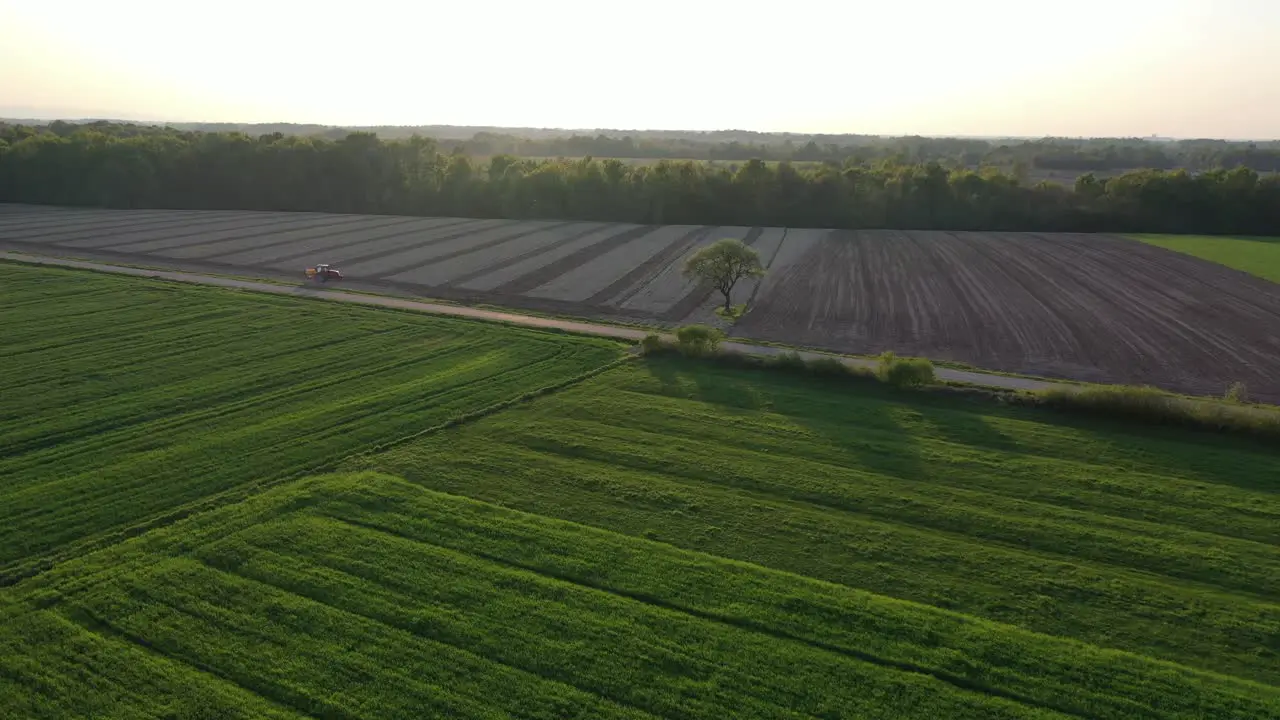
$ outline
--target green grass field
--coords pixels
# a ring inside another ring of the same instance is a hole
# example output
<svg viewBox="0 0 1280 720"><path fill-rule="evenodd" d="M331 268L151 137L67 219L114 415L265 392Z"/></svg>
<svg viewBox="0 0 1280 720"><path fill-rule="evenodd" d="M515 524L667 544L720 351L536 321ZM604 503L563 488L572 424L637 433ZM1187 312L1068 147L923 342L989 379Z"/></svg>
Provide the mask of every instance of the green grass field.
<svg viewBox="0 0 1280 720"><path fill-rule="evenodd" d="M298 404L262 405L225 426L194 421L188 434L158 435L148 452L204 442L212 429L235 439L226 465L143 464L130 443L97 443L97 461L70 452L66 473L89 501L56 494L41 528L71 539L39 551L61 562L0 589L0 704L12 717L247 717L800 718L1277 718L1280 707L1280 452L1257 442L1171 429L1130 427L952 394L895 392L886 386L703 364L672 357L626 360L608 343L366 309L0 265L19 280L0 292L59 297L44 321L79 332L29 332L26 373L43 378L80 356L95 357L103 383L125 383L135 364L154 379L131 392L191 384L150 411L160 433L190 409L176 400L208 384L228 396L252 396L218 373L249 322L330 330L342 339L367 325L365 352L327 360L340 378L348 361L397 358L423 369L388 387L356 380L327 413L335 429L313 435ZM130 418L131 401L49 382L35 407L52 427L100 416ZM203 310L236 314L241 322L208 323L180 360L162 361L169 341L143 333L148 323ZM298 356L282 331L240 351L241 364ZM3 490L62 481L54 463L5 471ZM93 429L76 426L4 461L93 441ZM98 313L128 318L135 311L133 342L85 330ZM94 463L147 472L147 482L95 485ZM504 346L527 359L470 376L470 363ZM125 519L106 524L96 505L118 502ZM154 526L129 538L108 533L139 522ZM20 549L13 512L1 537ZM319 463L324 438L343 438ZM267 371L237 373L247 386ZM34 313L36 300L5 305ZM564 385L534 398L531 388Z"/></svg>
<svg viewBox="0 0 1280 720"><path fill-rule="evenodd" d="M1143 242L1190 255L1246 272L1280 284L1280 238L1220 236L1168 235L1136 234L1128 236Z"/></svg>
<svg viewBox="0 0 1280 720"><path fill-rule="evenodd" d="M0 352L0 528L0 577L66 554L77 546L219 493L324 466L371 444L393 440L528 391L569 379L621 355L615 344L373 309L0 263L0 328L6 341Z"/></svg>

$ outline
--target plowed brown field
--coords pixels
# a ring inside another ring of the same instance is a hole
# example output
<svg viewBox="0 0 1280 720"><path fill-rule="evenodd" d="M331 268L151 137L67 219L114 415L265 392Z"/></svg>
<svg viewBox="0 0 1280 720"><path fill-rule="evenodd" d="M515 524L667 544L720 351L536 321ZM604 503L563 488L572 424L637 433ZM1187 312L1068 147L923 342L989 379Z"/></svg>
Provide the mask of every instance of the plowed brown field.
<svg viewBox="0 0 1280 720"><path fill-rule="evenodd" d="M1221 393L1231 381L1244 381L1257 399L1280 402L1280 286L1238 271L1119 238L1096 235L947 232L857 231L829 233L788 266L774 269L735 335L865 354L886 350L974 364L986 368L1095 381L1154 384L1190 393Z"/></svg>
<svg viewBox="0 0 1280 720"><path fill-rule="evenodd" d="M712 310L722 301L710 288L686 281L680 272L685 258L701 246L723 237L735 237L758 249L769 270L763 281L747 280L735 288L733 301L752 308L732 332L738 337L869 354L886 350L972 364L981 368L1083 380L1148 384L1196 394L1220 394L1231 382L1244 381L1255 398L1280 403L1280 285L1225 267L1132 240L1100 235L822 230L789 228L635 225L610 223L367 216L276 212L58 209L0 205L0 247L16 251L68 255L118 264L159 265L189 272L243 274L297 281L304 266L326 261L343 268L349 289L507 306L558 314L668 326L717 320Z"/></svg>

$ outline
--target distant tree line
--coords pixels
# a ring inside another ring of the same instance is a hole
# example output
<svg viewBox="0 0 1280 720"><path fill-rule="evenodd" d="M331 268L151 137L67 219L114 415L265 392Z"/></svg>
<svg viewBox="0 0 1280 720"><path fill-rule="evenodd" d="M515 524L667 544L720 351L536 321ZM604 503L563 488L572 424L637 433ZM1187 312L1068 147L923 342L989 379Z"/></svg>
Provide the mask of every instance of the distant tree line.
<svg viewBox="0 0 1280 720"><path fill-rule="evenodd" d="M441 150L483 157L506 154L521 157L612 158L641 160L684 159L738 163L753 159L814 163L827 162L864 164L885 161L901 164L937 162L947 167L993 166L1008 169L1110 173L1134 169L1185 169L1196 171L1245 167L1264 173L1280 172L1280 141L1246 142L1218 140L1080 139L1062 138L989 140L966 138L898 137L846 134L767 133L735 130L707 132L657 130L576 132L529 128L494 128L447 126L380 126L354 129L319 125L284 124L183 123L164 127L109 122L77 123L57 121L38 129L65 137L86 128L114 135L163 134L174 132L239 132L255 136L281 134L341 140L353 131L370 132L385 140L408 139L416 135L436 139Z"/></svg>
<svg viewBox="0 0 1280 720"><path fill-rule="evenodd" d="M105 124L54 129L11 125L0 128L0 201L115 207L211 208L561 219L720 225L781 225L806 227L1179 232L1280 234L1280 176L1262 176L1248 167L1193 173L1182 170L1147 169L1104 179L1085 174L1071 187L1054 184L1029 185L1015 173L949 167L940 162L893 159L828 161L806 164L751 159L734 166L667 160L642 165L611 159L522 159L507 153L478 158L422 137L385 141L370 133L351 133L338 140L274 133L255 137L239 132L204 132Z"/></svg>

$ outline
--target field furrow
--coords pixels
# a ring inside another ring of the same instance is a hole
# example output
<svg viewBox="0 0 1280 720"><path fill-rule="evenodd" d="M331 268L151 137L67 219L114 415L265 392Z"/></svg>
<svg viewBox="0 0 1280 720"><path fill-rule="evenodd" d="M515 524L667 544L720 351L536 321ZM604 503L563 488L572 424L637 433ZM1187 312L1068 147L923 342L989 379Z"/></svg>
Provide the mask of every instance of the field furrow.
<svg viewBox="0 0 1280 720"><path fill-rule="evenodd" d="M355 252L355 248L365 243L413 235L422 231L454 226L468 221L433 219L413 219L398 218L382 221L364 223L358 227L338 228L332 231L283 234L268 241L257 243L248 249L239 245L220 245L217 254L200 256L230 265L253 266L303 259L315 253L324 252L350 253Z"/></svg>
<svg viewBox="0 0 1280 720"><path fill-rule="evenodd" d="M1280 606L1271 601L1280 555L1273 526L1280 501L1267 479L1280 471L1280 457L1259 447L1215 448L1216 438L1136 436L1037 421L1034 414L947 401L910 403L863 389L846 393L821 383L773 380L765 390L745 371L682 369L679 363L655 360L647 370L617 371L544 402L482 421L451 438L429 438L391 451L367 464L441 490L687 547L1058 635L1254 678L1280 681L1272 662L1280 635Z"/></svg>
<svg viewBox="0 0 1280 720"><path fill-rule="evenodd" d="M511 242L533 237L541 239L549 237L561 236L566 233L577 234L582 227L581 223L564 222L566 223L539 223L535 225L517 225L515 231L488 237L468 237L459 242L434 250L411 263L377 276L396 282L407 282L427 285L431 279L441 278L442 283L445 276L438 271L436 264L479 251L486 251L503 246Z"/></svg>
<svg viewBox="0 0 1280 720"><path fill-rule="evenodd" d="M8 573L100 535L148 520L201 498L330 463L366 447L409 435L461 415L582 374L617 357L612 344L398 313L285 298L269 298L76 272L2 265L0 293L20 310L6 313L0 324L24 340L1 351L12 387L0 394L0 417L12 419L0 431L0 524L0 566ZM51 334L34 332L47 319L36 297L67 311ZM114 309L107 323L94 311L104 304Z"/></svg>

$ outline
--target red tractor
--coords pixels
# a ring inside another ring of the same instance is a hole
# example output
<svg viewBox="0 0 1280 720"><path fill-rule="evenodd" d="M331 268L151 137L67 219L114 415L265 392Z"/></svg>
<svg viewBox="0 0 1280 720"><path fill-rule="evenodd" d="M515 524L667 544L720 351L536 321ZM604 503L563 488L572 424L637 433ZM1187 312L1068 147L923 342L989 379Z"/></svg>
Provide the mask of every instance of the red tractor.
<svg viewBox="0 0 1280 720"><path fill-rule="evenodd" d="M325 283L329 280L339 280L343 278L341 271L328 264L319 264L314 267L305 269L305 274L308 279L318 280Z"/></svg>

